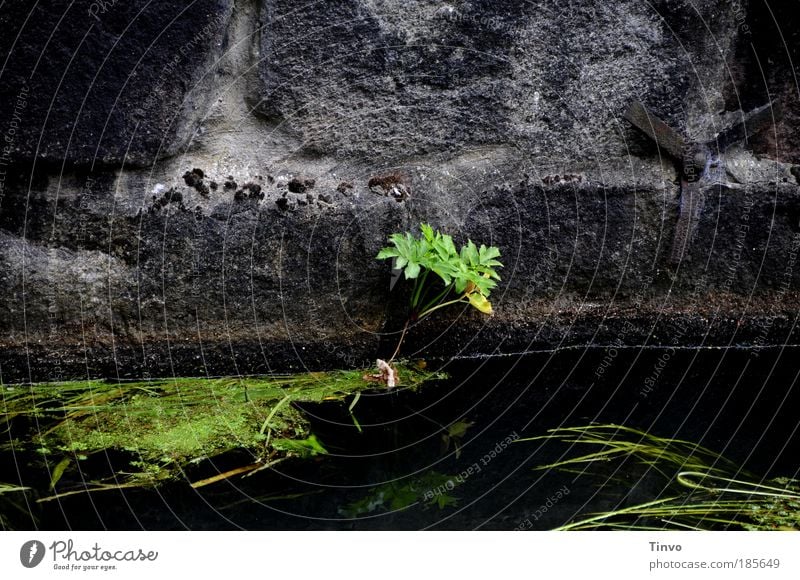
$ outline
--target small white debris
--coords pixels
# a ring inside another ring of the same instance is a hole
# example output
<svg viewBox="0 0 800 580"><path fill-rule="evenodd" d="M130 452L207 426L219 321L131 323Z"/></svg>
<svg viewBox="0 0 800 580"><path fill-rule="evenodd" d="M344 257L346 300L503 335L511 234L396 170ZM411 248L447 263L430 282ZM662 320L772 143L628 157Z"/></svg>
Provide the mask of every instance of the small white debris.
<svg viewBox="0 0 800 580"><path fill-rule="evenodd" d="M386 384L388 388L392 388L396 387L397 383L397 374L395 369L385 361L379 358L376 363L377 367L381 374L381 378Z"/></svg>

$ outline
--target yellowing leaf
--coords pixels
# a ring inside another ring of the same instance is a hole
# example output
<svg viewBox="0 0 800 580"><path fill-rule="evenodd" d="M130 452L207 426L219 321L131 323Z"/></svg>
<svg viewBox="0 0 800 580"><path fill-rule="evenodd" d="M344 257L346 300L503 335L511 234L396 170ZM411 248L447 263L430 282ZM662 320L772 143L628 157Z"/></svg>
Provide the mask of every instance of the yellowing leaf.
<svg viewBox="0 0 800 580"><path fill-rule="evenodd" d="M473 306L481 312L485 314L492 314L492 308L491 304L486 297L479 293L472 293L467 296L471 305Z"/></svg>

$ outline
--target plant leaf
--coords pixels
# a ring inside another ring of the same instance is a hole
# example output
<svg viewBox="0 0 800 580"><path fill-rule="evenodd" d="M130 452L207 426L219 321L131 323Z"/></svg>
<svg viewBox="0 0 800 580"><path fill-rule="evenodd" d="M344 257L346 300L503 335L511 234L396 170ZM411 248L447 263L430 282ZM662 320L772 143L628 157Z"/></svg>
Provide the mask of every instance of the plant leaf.
<svg viewBox="0 0 800 580"><path fill-rule="evenodd" d="M418 263L410 262L405 269L405 275L406 279L414 279L418 277L420 273L421 269L420 265Z"/></svg>
<svg viewBox="0 0 800 580"><path fill-rule="evenodd" d="M375 259L382 259L380 260L398 257L398 252L396 248L391 248L387 247L382 249L381 249Z"/></svg>
<svg viewBox="0 0 800 580"><path fill-rule="evenodd" d="M389 240L393 247L383 248L378 254L377 259L394 258L393 269L404 269L405 279L416 279L419 286L413 296L424 296L431 289L428 285L434 283L432 278L419 279L422 272L434 272L444 284L444 288L436 290L435 295L445 296L450 289L461 295L467 297L472 305L482 312L491 313L491 306L487 298L500 279L495 269L504 265L496 258L500 257L500 251L497 247L481 244L479 248L471 239L458 250L451 236L436 230L426 223L420 224L421 237L415 237L411 232L395 233L389 236ZM412 307L418 306L412 302Z"/></svg>
<svg viewBox="0 0 800 580"><path fill-rule="evenodd" d="M491 304L486 297L479 293L475 292L468 295L469 303L481 312L485 314L492 314L493 312Z"/></svg>
<svg viewBox="0 0 800 580"><path fill-rule="evenodd" d="M64 458L59 462L53 470L50 483L49 489L54 490L56 485L71 462L71 458Z"/></svg>

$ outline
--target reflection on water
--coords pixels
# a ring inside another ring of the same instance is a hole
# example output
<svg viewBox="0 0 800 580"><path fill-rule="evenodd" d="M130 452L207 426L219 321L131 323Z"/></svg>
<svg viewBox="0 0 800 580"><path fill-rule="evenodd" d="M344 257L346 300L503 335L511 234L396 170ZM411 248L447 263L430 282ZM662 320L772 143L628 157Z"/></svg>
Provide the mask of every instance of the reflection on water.
<svg viewBox="0 0 800 580"><path fill-rule="evenodd" d="M550 429L599 423L624 425L665 437L697 442L754 473L772 477L797 475L798 438L796 412L798 406L796 351L675 351L668 364L659 366L660 351L620 351L613 361L604 363L604 351L570 352L488 361L461 361L443 365L451 377L417 392L378 392L362 394L353 421L346 404L305 404L313 434L329 453L300 461L288 462L250 477L232 478L196 490L183 483L170 483L154 490L119 490L79 495L35 507L39 528L180 529L554 529L591 512L613 510L658 498L665 488L663 477L644 477L634 468L623 471L535 470L539 466L560 462L577 451L554 440L518 441L543 435ZM658 375L643 395L642 385L657 367ZM242 464L242 457L231 457L230 465ZM217 469L226 470L223 457Z"/></svg>

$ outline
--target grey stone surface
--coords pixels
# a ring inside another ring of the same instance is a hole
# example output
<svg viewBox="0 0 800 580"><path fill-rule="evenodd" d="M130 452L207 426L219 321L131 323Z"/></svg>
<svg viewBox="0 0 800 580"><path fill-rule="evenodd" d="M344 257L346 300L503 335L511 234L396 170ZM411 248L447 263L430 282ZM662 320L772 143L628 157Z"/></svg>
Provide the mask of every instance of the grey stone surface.
<svg viewBox="0 0 800 580"><path fill-rule="evenodd" d="M72 3L6 2L0 9L0 52L4 59L0 87L0 127L5 127L21 95L25 99L12 149L12 160L18 163L38 163L58 169L78 164L98 166L149 165L159 158L176 153L196 129L194 110L205 107L214 56L219 53L233 3L226 0L183 0L163 2L105 0L92 2L86 0Z"/></svg>
<svg viewBox="0 0 800 580"><path fill-rule="evenodd" d="M784 85L787 69L759 10L723 0L638 2L388 2L381 0L198 2L190 3L105 3L106 11L87 21L88 4L63 12L29 8L0 6L0 23L23 34L2 40L10 64L0 72L3 139L14 129L0 182L0 376L5 382L75 376L206 375L357 365L390 353L404 320L407 285L390 288L391 271L373 258L391 232L414 229L424 220L454 235L500 246L505 264L492 318L454 309L412 327L407 340L408 355L454 357L604 345L763 346L797 342L795 326L800 282L800 196L793 131L798 105ZM688 255L676 268L667 263L679 205L678 175L674 163L620 116L631 99L640 99L676 128L696 139L709 139L736 110L762 104L756 64L741 51L750 42L772 56L767 82L785 109L770 138L761 135L728 151L729 185L709 191ZM399 202L368 182L394 172L402 176L404 198ZM21 82L33 71L29 87L20 101Z"/></svg>
<svg viewBox="0 0 800 580"><path fill-rule="evenodd" d="M286 124L310 151L380 162L406 156L450 152L491 144L509 144L540 158L575 161L595 160L626 155L629 129L618 119L631 99L643 99L679 127L689 123L688 115L720 105L724 67L718 54L728 52L736 33L732 13L723 2L661 2L654 6L632 2L454 2L423 1L400 4L382 0L335 0L324 5L279 0L265 4L260 76L264 90L258 110L269 119ZM685 107L687 93L694 93L699 106Z"/></svg>

